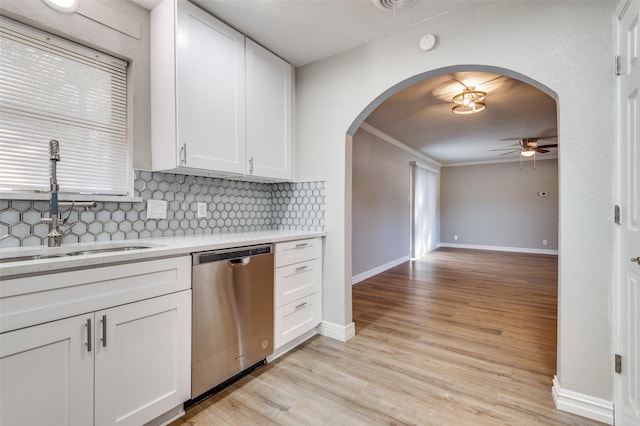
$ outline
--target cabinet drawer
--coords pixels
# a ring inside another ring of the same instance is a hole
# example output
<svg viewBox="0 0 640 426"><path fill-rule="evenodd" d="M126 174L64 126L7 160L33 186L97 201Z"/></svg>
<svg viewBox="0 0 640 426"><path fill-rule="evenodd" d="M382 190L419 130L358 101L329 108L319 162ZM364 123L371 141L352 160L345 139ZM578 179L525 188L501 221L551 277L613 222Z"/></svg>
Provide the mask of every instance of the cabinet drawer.
<svg viewBox="0 0 640 426"><path fill-rule="evenodd" d="M275 316L275 335L274 337L276 349L315 327L320 323L321 313L321 296L319 292L303 298L276 309Z"/></svg>
<svg viewBox="0 0 640 426"><path fill-rule="evenodd" d="M286 242L276 244L275 259L276 267L280 267L314 259L320 259L322 254L322 241L319 237L314 239L310 239Z"/></svg>
<svg viewBox="0 0 640 426"><path fill-rule="evenodd" d="M299 263L292 265L284 266L276 269L275 274L275 306L279 307L286 304L320 291L321 287L321 266L319 258L313 260Z"/></svg>
<svg viewBox="0 0 640 426"><path fill-rule="evenodd" d="M0 285L0 333L97 310L150 298L191 288L191 256L180 257L100 267L19 278L2 281Z"/></svg>

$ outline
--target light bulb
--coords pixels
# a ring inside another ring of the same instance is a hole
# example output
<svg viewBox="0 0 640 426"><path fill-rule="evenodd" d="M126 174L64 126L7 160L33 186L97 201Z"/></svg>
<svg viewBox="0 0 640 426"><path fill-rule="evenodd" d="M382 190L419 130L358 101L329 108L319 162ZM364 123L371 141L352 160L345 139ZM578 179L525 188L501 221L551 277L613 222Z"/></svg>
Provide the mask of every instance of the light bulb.
<svg viewBox="0 0 640 426"><path fill-rule="evenodd" d="M74 13L77 9L79 4L79 0L41 0L50 7L58 11L65 13Z"/></svg>

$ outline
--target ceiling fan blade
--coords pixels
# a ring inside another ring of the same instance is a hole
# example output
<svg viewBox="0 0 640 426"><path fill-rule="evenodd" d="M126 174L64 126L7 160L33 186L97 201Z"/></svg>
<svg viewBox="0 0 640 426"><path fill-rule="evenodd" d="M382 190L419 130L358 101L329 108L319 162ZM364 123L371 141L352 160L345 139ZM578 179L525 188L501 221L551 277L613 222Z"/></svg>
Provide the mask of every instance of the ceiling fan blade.
<svg viewBox="0 0 640 426"><path fill-rule="evenodd" d="M548 144L544 145L539 145L538 148L554 148L558 146L558 144Z"/></svg>
<svg viewBox="0 0 640 426"><path fill-rule="evenodd" d="M515 151L507 152L499 155L502 156L503 156L515 153L519 153L520 152L519 148L518 150L513 150Z"/></svg>
<svg viewBox="0 0 640 426"><path fill-rule="evenodd" d="M545 153L550 152L549 150L537 148L534 150L539 153Z"/></svg>
<svg viewBox="0 0 640 426"><path fill-rule="evenodd" d="M515 148L514 146L514 148L498 149L492 149L489 151L504 151L508 150L513 151L520 150L520 148Z"/></svg>

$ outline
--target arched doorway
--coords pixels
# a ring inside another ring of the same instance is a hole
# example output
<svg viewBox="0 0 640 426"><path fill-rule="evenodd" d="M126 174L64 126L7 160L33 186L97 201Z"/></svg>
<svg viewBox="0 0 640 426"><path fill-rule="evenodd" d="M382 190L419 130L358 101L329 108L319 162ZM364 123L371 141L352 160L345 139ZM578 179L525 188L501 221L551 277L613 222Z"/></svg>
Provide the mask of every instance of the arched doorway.
<svg viewBox="0 0 640 426"><path fill-rule="evenodd" d="M431 196L417 199L415 214L425 212L428 205L444 212L455 208L456 215L442 215L442 235L438 238L437 211L422 215L431 217L430 250L438 243L475 248L548 254L557 254L558 243L557 120L557 105L552 97L528 84L492 71L468 71L445 73L416 83L389 96L366 120L353 138L355 152L352 159L352 186L358 190L352 194L352 273L356 281L406 260L409 234L419 241L420 233L408 233L415 221L410 219L408 198L416 194L410 193L408 163L418 164L413 172L422 170L433 178L434 187L429 190ZM468 86L486 92L488 109L475 115L452 115L452 97ZM438 189L441 175L451 182L440 196ZM440 200L446 209L436 208ZM426 229L424 220L417 228ZM533 187L545 195L542 199ZM520 147L524 140L528 142L526 147Z"/></svg>
<svg viewBox="0 0 640 426"><path fill-rule="evenodd" d="M389 194L380 194L378 193L384 190L385 181L389 181L389 179L393 178L393 173L389 171L391 167L385 167L385 163L388 163L391 156L388 151L385 151L383 155L384 156L383 161L372 165L374 169L374 173L368 174L366 178L371 180L372 191L378 192L376 195L380 195L383 197L387 197L394 200L391 204L392 207L397 207L402 201L403 196L406 196L405 188L396 188L399 193ZM351 204L353 218L351 231L352 237L352 257L353 275L356 276L361 271L357 268L356 261L358 258L358 254L368 247L369 249L366 254L366 255L370 257L374 254L376 243L370 240L366 244L362 245L363 244L358 245L358 238L354 231L359 225L358 221L363 218L358 216L358 211L352 206L356 203L357 195L353 191L353 186L358 184L357 174L354 167L352 170L353 181L346 180L352 185L352 191L351 195L352 205ZM351 146L349 148L352 154L351 159L351 165L357 164L356 155L360 155L362 151L358 149L358 143L363 141L355 134L350 137ZM550 380L555 371L555 347L554 345L553 360L549 359L545 362L550 369L553 368L552 372L546 371L545 378L548 374ZM394 237L389 234L398 234L400 227L396 226L394 230L380 239L381 244L386 238L387 246L390 246L392 241L388 240ZM375 234L378 227L374 224L370 223L365 226L367 230L367 235L369 238L373 234ZM408 172L407 162L402 157L402 165L399 166L400 169L405 168L399 173ZM517 161L515 164L509 163L513 166L511 172L520 174L524 173L518 169ZM556 227L555 232L557 237L557 224L558 220L557 205L554 211L554 218ZM381 203L375 206L374 210L378 213L386 207ZM375 172L386 175L377 182L373 175ZM444 102L447 113L450 113L450 99L448 102ZM555 186L553 189L557 200L557 176ZM555 100L553 103L553 113L555 117L556 113ZM409 90L415 87L417 83L411 86L404 90ZM448 75L447 71L443 70L441 75ZM526 167L531 168L533 164L529 163ZM544 168L537 173L545 173ZM555 342L555 336L552 330L552 337ZM557 284L557 273L555 276L555 281ZM354 317L357 325L358 319ZM491 95L489 93L488 98L490 99ZM504 70L494 70L500 72ZM358 310L356 305L356 314ZM557 174L557 166L554 166L556 169ZM367 323L367 320L362 322ZM436 77L430 77L433 79ZM389 96L393 96L391 93ZM491 324L485 324L488 326ZM525 172L529 170L524 170Z"/></svg>

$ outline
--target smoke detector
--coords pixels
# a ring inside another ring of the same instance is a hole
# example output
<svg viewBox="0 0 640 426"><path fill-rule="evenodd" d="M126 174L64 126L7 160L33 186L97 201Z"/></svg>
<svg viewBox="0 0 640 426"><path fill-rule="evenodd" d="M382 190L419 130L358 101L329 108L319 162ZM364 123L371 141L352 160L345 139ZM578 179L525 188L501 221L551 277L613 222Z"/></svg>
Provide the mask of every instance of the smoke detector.
<svg viewBox="0 0 640 426"><path fill-rule="evenodd" d="M396 11L407 7L412 4L414 0L372 0L375 6L382 10L389 11Z"/></svg>

